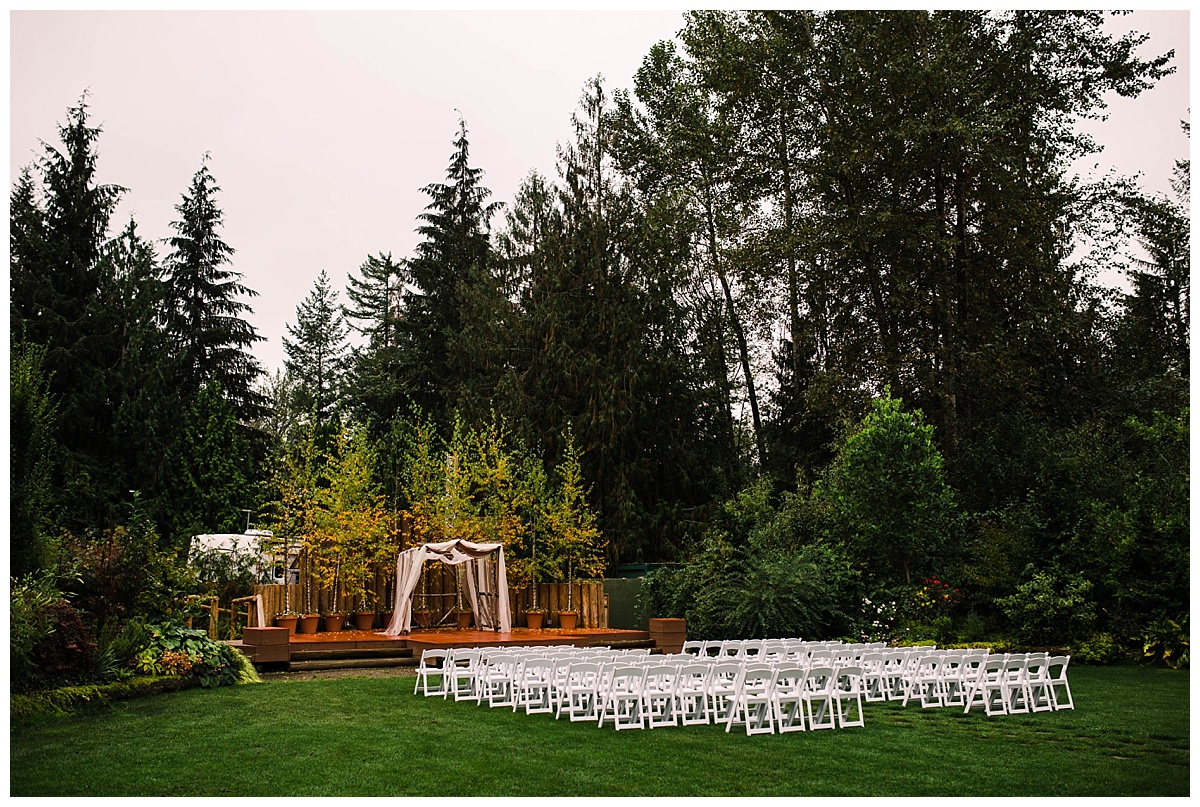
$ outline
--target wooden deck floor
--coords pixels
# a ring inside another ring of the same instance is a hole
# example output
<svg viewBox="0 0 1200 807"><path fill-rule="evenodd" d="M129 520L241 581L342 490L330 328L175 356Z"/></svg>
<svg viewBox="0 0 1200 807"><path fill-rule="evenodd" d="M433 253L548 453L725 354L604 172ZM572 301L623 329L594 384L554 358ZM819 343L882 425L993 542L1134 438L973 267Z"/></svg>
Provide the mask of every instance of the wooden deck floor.
<svg viewBox="0 0 1200 807"><path fill-rule="evenodd" d="M610 646L633 645L645 646L651 640L648 631L608 629L582 629L576 630L515 628L507 632L467 629L446 628L442 629L415 630L408 634L397 636L387 635L380 631L361 631L353 630L292 635L289 639L289 648L291 652L327 649L384 649L390 647L400 649L411 648L416 656L421 650L436 648L500 646L539 646L565 644L582 647L606 645Z"/></svg>

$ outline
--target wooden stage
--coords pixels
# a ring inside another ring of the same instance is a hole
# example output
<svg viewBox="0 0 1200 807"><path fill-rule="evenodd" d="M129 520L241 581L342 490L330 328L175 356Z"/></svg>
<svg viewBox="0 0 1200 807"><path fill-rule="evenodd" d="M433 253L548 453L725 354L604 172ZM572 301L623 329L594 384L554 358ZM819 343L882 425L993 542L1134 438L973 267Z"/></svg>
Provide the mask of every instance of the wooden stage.
<svg viewBox="0 0 1200 807"><path fill-rule="evenodd" d="M620 647L652 647L649 631L606 629L581 629L575 630L514 628L507 632L469 629L443 628L438 629L417 629L407 634L395 636L385 634L381 631L360 631L352 630L306 634L297 633L289 637L288 646L291 653L328 650L364 650L411 649L416 658L426 649L468 647L571 645L581 647L599 646Z"/></svg>

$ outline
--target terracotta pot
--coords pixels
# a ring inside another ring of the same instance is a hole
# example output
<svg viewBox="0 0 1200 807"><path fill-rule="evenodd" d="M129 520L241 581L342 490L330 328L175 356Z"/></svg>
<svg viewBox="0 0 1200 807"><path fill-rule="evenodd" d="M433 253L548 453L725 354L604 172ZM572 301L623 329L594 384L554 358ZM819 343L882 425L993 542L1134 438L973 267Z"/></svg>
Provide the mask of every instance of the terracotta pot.
<svg viewBox="0 0 1200 807"><path fill-rule="evenodd" d="M323 627L326 632L334 632L341 631L345 620L345 614L328 614L323 617Z"/></svg>
<svg viewBox="0 0 1200 807"><path fill-rule="evenodd" d="M565 611L559 612L558 617L559 627L564 630L576 630L578 619L578 612Z"/></svg>
<svg viewBox="0 0 1200 807"><path fill-rule="evenodd" d="M353 619L356 630L367 631L372 629L374 625L375 615L374 611L361 611L353 613Z"/></svg>
<svg viewBox="0 0 1200 807"><path fill-rule="evenodd" d="M471 611L459 611L456 613L457 619L457 625L459 629L466 629L470 627L473 614Z"/></svg>
<svg viewBox="0 0 1200 807"><path fill-rule="evenodd" d="M526 612L527 627L536 630L541 630L544 617L544 612Z"/></svg>
<svg viewBox="0 0 1200 807"><path fill-rule="evenodd" d="M318 627L320 620L320 616L316 614L306 614L298 617L297 632L303 634L314 634L318 631Z"/></svg>
<svg viewBox="0 0 1200 807"><path fill-rule="evenodd" d="M275 623L276 627L288 628L288 635L291 636L295 634L297 630L298 616L286 616L280 615L275 617Z"/></svg>

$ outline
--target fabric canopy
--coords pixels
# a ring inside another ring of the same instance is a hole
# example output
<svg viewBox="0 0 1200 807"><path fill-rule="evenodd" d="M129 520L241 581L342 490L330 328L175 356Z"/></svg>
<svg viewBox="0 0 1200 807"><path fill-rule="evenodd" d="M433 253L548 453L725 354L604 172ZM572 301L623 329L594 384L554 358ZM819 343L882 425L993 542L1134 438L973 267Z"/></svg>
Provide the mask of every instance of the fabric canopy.
<svg viewBox="0 0 1200 807"><path fill-rule="evenodd" d="M474 613L476 624L480 629L511 631L511 621L503 545L498 543L475 543L462 540L453 540L426 544L406 550L398 555L393 618L384 632L393 636L411 632L412 597L418 585L424 564L428 560L438 560L450 565L465 564L467 598Z"/></svg>

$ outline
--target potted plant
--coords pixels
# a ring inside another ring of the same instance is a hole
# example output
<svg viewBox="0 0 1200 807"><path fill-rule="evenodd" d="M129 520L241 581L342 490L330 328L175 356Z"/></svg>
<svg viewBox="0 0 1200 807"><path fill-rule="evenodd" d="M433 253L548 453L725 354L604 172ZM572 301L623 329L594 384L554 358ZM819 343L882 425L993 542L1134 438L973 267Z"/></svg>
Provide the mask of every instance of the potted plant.
<svg viewBox="0 0 1200 807"><path fill-rule="evenodd" d="M565 441L567 446L565 458L555 469L559 487L547 507L546 519L553 557L560 577L564 570L568 589L567 609L558 613L559 628L567 630L575 630L579 613L574 610L573 597L574 584L577 574L589 579L601 576L604 570L604 540L596 524L597 518L587 502L587 490L584 486L578 452L568 429Z"/></svg>
<svg viewBox="0 0 1200 807"><path fill-rule="evenodd" d="M456 610L457 627L460 629L467 629L471 627L473 612L469 606L459 606Z"/></svg>
<svg viewBox="0 0 1200 807"><path fill-rule="evenodd" d="M327 613L322 615L322 621L324 632L334 632L341 631L344 625L346 618L345 613Z"/></svg>
<svg viewBox="0 0 1200 807"><path fill-rule="evenodd" d="M301 634L313 634L317 633L319 624L321 618L319 614L311 613L313 614L303 614L299 615L297 623L297 632Z"/></svg>
<svg viewBox="0 0 1200 807"><path fill-rule="evenodd" d="M527 627L534 630L539 630L542 628L545 615L545 610L536 605L525 611Z"/></svg>
<svg viewBox="0 0 1200 807"><path fill-rule="evenodd" d="M286 611L275 616L275 626L288 629L289 636L294 635L297 631L297 627L300 615L291 611Z"/></svg>

